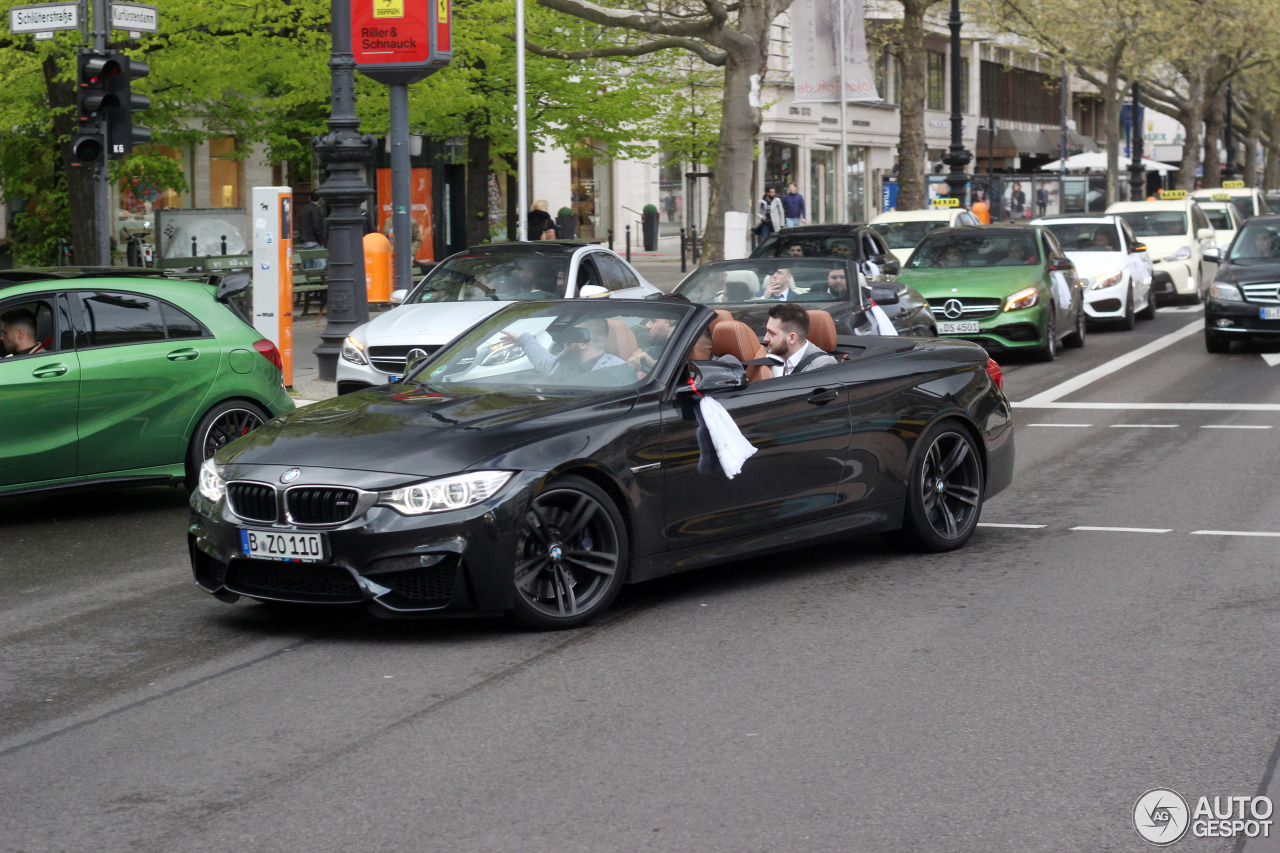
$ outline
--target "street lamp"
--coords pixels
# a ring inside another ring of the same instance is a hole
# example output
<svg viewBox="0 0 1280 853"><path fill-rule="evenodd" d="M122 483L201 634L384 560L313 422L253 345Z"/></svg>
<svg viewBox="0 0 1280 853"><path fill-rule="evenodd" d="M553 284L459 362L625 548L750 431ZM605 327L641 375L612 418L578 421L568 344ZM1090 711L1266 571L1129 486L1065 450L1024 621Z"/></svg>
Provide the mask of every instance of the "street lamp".
<svg viewBox="0 0 1280 853"><path fill-rule="evenodd" d="M1143 163L1144 147L1143 132L1140 109L1140 84L1136 79L1132 85L1132 104L1130 162L1129 168L1130 201L1142 201L1145 197L1145 167Z"/></svg>
<svg viewBox="0 0 1280 853"><path fill-rule="evenodd" d="M951 196L963 203L969 177L963 169L972 160L972 155L964 149L962 135L963 116L960 111L962 91L961 70L961 23L959 0L951 0L951 10L949 19L950 37L951 103L951 142L948 154L942 159L951 169L947 179Z"/></svg>
<svg viewBox="0 0 1280 853"><path fill-rule="evenodd" d="M318 357L319 379L335 380L337 360L344 340L353 329L368 320L363 241L365 218L359 210L360 203L368 199L370 192L363 175L364 165L371 157L377 142L373 136L359 133L359 122L354 105L354 77L356 64L351 49L351 0L331 0L331 118L327 121L330 133L312 139L312 145L329 172L318 193L329 202L331 212L327 218L329 271L327 297L328 322L321 336L321 343L313 352Z"/></svg>
<svg viewBox="0 0 1280 853"><path fill-rule="evenodd" d="M1235 178L1236 168L1236 155L1233 129L1232 125L1234 104L1232 86L1228 83L1226 92L1225 113L1224 143L1226 160L1225 160L1223 176L1227 180Z"/></svg>

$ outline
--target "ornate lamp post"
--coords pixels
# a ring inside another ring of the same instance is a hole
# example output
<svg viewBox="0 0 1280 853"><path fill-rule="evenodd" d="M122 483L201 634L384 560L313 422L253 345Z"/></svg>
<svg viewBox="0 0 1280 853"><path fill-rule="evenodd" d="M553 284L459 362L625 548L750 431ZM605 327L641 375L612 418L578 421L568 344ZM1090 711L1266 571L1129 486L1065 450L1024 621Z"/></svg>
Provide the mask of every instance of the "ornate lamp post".
<svg viewBox="0 0 1280 853"><path fill-rule="evenodd" d="M1130 171L1130 201L1142 201L1145 196L1145 167L1142 162L1144 151L1144 145L1142 123L1140 113L1140 84L1135 80L1132 85L1132 122L1129 171Z"/></svg>
<svg viewBox="0 0 1280 853"><path fill-rule="evenodd" d="M951 110L951 142L948 154L942 159L951 169L947 179L951 196L963 203L969 178L964 169L973 157L963 146L963 117L960 110L962 94L961 67L961 22L959 0L952 0L949 21L950 32Z"/></svg>
<svg viewBox="0 0 1280 853"><path fill-rule="evenodd" d="M343 341L352 329L368 320L364 266L363 231L365 220L358 207L371 195L364 178L364 164L370 160L377 143L373 136L359 133L359 124L354 105L354 77L356 65L351 50L351 17L350 0L331 0L331 116L327 123L331 131L323 137L313 137L312 145L329 172L318 193L329 202L331 212L327 220L329 237L328 320L319 345L314 351L318 358L320 380L336 379L336 365Z"/></svg>
<svg viewBox="0 0 1280 853"><path fill-rule="evenodd" d="M1229 82L1226 90L1224 136L1225 158L1223 177L1228 180L1234 179L1236 171L1236 149L1232 124L1233 118L1233 108L1234 104L1232 87Z"/></svg>

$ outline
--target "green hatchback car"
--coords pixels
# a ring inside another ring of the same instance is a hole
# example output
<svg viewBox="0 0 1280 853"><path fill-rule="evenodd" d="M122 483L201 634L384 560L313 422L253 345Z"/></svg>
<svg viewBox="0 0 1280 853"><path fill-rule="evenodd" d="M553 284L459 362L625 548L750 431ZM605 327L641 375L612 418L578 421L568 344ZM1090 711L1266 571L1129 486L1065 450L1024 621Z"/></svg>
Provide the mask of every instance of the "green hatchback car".
<svg viewBox="0 0 1280 853"><path fill-rule="evenodd" d="M225 444L294 406L282 384L282 363L277 347L242 319L231 306L230 298L249 283L245 273L212 282L118 275L120 271L88 270L78 273L0 272L0 321L4 342L0 371L0 496L89 484L133 484L184 481L192 488L203 460Z"/></svg>
<svg viewBox="0 0 1280 853"><path fill-rule="evenodd" d="M937 320L939 337L955 336L976 342L993 352L1026 352L1044 362L1057 358L1059 341L1069 347L1083 347L1086 334L1083 287L1071 262L1048 229L1018 225L946 228L935 230L925 236L899 274L899 282L920 292L928 301Z"/></svg>

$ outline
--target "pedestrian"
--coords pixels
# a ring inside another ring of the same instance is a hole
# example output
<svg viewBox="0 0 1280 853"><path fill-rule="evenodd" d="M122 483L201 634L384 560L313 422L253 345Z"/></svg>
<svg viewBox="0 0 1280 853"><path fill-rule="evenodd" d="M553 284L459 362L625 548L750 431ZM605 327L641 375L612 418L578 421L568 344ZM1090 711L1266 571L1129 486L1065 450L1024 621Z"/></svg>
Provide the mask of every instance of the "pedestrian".
<svg viewBox="0 0 1280 853"><path fill-rule="evenodd" d="M556 228L554 220L548 212L548 202L542 199L534 201L528 216L528 240L532 241L547 240L554 240L556 236Z"/></svg>
<svg viewBox="0 0 1280 853"><path fill-rule="evenodd" d="M788 186L788 190L781 200L784 216L784 223L786 227L793 227L805 224L806 220L805 200L802 195L798 193L796 184L792 181Z"/></svg>
<svg viewBox="0 0 1280 853"><path fill-rule="evenodd" d="M1010 195L1010 207L1011 219L1016 218L1023 218L1026 207L1026 197L1025 193L1022 189L1020 182L1013 182L1012 189Z"/></svg>
<svg viewBox="0 0 1280 853"><path fill-rule="evenodd" d="M990 211L988 206L981 191L975 191L974 196L974 201L971 207L971 211L976 218L984 225L989 225L991 220Z"/></svg>
<svg viewBox="0 0 1280 853"><path fill-rule="evenodd" d="M325 242L325 217L320 207L318 193L312 191L306 195L310 202L297 213L298 231L298 248L303 249L321 248Z"/></svg>
<svg viewBox="0 0 1280 853"><path fill-rule="evenodd" d="M1038 210L1038 217L1045 217L1049 198L1049 194L1043 180L1036 192L1036 202Z"/></svg>
<svg viewBox="0 0 1280 853"><path fill-rule="evenodd" d="M783 220L783 209L774 187L769 187L762 198L757 204L757 213L759 220L756 227L756 232L762 242L779 229Z"/></svg>

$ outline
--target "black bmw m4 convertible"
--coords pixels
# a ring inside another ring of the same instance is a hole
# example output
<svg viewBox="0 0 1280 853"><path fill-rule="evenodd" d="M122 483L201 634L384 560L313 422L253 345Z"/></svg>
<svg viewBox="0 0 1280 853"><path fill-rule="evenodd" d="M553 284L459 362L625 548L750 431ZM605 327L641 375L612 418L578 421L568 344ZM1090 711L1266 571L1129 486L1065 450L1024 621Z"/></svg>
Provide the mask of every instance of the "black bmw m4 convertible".
<svg viewBox="0 0 1280 853"><path fill-rule="evenodd" d="M963 546L974 530L984 501L1011 483L1014 459L1013 421L997 367L977 345L955 340L837 335L830 316L810 311L809 342L835 355L835 364L778 377L767 363L759 332L711 308L677 301L586 299L518 303L500 310L408 370L403 381L338 397L285 414L224 448L205 463L193 498L188 540L196 584L218 598L321 605L365 605L380 615L513 614L528 627L554 629L581 626L608 608L623 584L820 541L882 532L909 548L943 552ZM710 400L718 403L755 452L734 461Z"/></svg>

